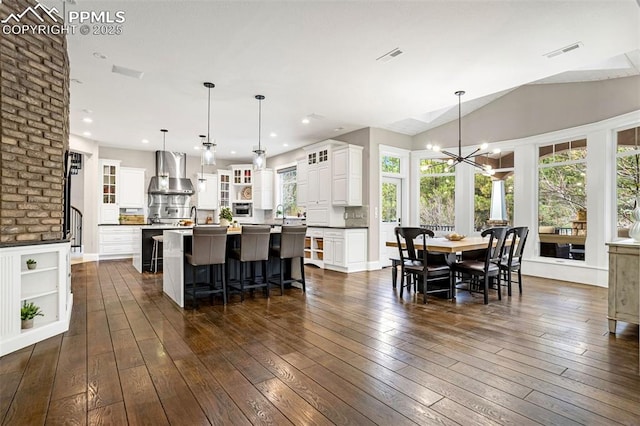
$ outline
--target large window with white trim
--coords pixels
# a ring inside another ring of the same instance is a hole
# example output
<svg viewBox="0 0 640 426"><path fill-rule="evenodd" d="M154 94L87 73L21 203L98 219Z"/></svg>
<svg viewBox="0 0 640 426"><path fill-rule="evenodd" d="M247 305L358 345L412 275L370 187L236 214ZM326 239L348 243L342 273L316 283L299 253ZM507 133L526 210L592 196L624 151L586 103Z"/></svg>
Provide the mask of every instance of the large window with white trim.
<svg viewBox="0 0 640 426"><path fill-rule="evenodd" d="M514 152L498 152L476 158L477 163L491 166L491 174L478 169L474 176L474 230L480 231L492 226L512 226L513 222L514 202Z"/></svg>
<svg viewBox="0 0 640 426"><path fill-rule="evenodd" d="M587 163L587 139L581 139L565 142L540 146L538 152L538 230L541 242L540 255L548 257L567 258L584 261L587 226L586 195Z"/></svg>
<svg viewBox="0 0 640 426"><path fill-rule="evenodd" d="M618 131L616 141L617 146L616 161L616 172L617 228L619 237L628 237L628 229L633 221L631 214L635 207L636 197L640 195L640 127L635 127L629 129Z"/></svg>
<svg viewBox="0 0 640 426"><path fill-rule="evenodd" d="M440 160L430 159L421 159L419 167L420 173L420 186L419 205L420 225L433 230L438 230L447 231L455 229L455 169L450 167L444 162Z"/></svg>

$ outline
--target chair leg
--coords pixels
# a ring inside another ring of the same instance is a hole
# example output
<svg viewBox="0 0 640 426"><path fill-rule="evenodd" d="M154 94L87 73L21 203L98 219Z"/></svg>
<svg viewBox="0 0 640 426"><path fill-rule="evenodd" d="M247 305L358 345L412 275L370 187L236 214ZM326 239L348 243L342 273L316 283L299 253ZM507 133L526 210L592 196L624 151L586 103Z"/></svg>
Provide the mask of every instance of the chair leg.
<svg viewBox="0 0 640 426"><path fill-rule="evenodd" d="M498 274L497 278L496 276L497 281L498 299L501 300L502 293L501 290L500 274Z"/></svg>
<svg viewBox="0 0 640 426"><path fill-rule="evenodd" d="M521 270L522 269L518 268L518 279L519 291L521 295L522 293L522 283Z"/></svg>
<svg viewBox="0 0 640 426"><path fill-rule="evenodd" d="M270 294L270 286L268 280L268 270L267 272L268 262L266 261L262 261L263 278L266 285L266 297L269 298Z"/></svg>
<svg viewBox="0 0 640 426"><path fill-rule="evenodd" d="M192 291L192 309L196 309L197 308L196 287L196 280L197 272L196 270L197 268L194 264L192 267L193 276Z"/></svg>
<svg viewBox="0 0 640 426"><path fill-rule="evenodd" d="M422 276L423 284L423 304L426 304L427 302L427 279L426 270L425 272ZM417 289L416 287L416 291L417 293Z"/></svg>
<svg viewBox="0 0 640 426"><path fill-rule="evenodd" d="M392 272L391 270L392 276L392 283L394 290L397 286L397 265L392 260Z"/></svg>
<svg viewBox="0 0 640 426"><path fill-rule="evenodd" d="M280 273L279 278L280 276L280 282L279 282L281 290L281 295L285 294L284 293L284 275L285 259L281 259L280 262Z"/></svg>
<svg viewBox="0 0 640 426"><path fill-rule="evenodd" d="M300 258L300 270L302 285L303 293L306 293L306 285L304 269L304 263L303 258Z"/></svg>
<svg viewBox="0 0 640 426"><path fill-rule="evenodd" d="M241 302L244 301L244 268L242 262L240 262L240 280L241 298Z"/></svg>
<svg viewBox="0 0 640 426"><path fill-rule="evenodd" d="M221 279L222 283L223 295L223 304L226 305L227 303L227 295L226 276L226 263L225 261L225 266L221 265L222 275Z"/></svg>
<svg viewBox="0 0 640 426"><path fill-rule="evenodd" d="M489 277L490 276L486 275L484 277L484 304L488 304L488 299L489 281Z"/></svg>
<svg viewBox="0 0 640 426"><path fill-rule="evenodd" d="M512 295L512 273L511 269L509 269L506 271L507 277L507 286L508 296L511 297Z"/></svg>

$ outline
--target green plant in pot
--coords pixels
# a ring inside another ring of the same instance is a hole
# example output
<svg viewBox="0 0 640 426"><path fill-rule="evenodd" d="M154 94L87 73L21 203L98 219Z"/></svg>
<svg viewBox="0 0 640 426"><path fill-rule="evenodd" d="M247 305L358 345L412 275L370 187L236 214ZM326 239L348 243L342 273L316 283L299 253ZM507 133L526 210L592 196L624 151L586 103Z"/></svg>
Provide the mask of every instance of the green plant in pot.
<svg viewBox="0 0 640 426"><path fill-rule="evenodd" d="M31 258L26 261L27 267L27 268L31 270L36 268L37 264L37 263L33 258L32 260Z"/></svg>
<svg viewBox="0 0 640 426"><path fill-rule="evenodd" d="M33 326L34 318L37 316L45 316L42 312L39 307L32 302L27 303L25 300L21 308L21 312L22 328L25 329L32 328Z"/></svg>
<svg viewBox="0 0 640 426"><path fill-rule="evenodd" d="M227 226L228 228L229 224L233 221L232 210L228 207L222 207L219 214L220 224L222 226Z"/></svg>

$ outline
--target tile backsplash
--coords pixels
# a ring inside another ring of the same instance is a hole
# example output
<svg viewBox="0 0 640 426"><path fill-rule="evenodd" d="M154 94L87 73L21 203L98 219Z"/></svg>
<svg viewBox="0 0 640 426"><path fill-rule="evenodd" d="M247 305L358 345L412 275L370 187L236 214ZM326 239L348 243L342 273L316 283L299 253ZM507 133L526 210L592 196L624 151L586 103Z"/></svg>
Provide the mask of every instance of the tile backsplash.
<svg viewBox="0 0 640 426"><path fill-rule="evenodd" d="M367 227L369 223L369 206L360 206L358 207L345 207L345 227Z"/></svg>

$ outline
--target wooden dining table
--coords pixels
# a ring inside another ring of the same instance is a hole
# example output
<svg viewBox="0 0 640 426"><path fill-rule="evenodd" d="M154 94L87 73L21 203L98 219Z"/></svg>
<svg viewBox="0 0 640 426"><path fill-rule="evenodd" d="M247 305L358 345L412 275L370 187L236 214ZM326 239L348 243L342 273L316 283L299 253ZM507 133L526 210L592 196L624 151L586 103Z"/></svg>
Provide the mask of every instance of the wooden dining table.
<svg viewBox="0 0 640 426"><path fill-rule="evenodd" d="M428 238L426 243L428 251L443 253L454 253L482 249L486 249L488 244L489 238L478 237L466 237L458 241L452 241L442 237ZM419 250L425 249L421 239L415 241L415 248ZM386 241L386 247L398 247L397 241Z"/></svg>

